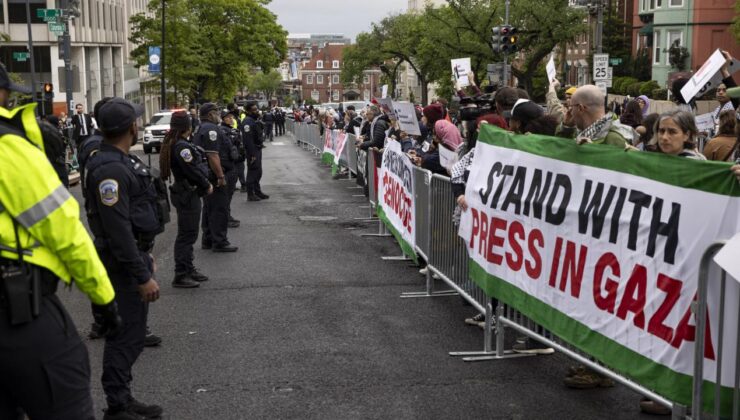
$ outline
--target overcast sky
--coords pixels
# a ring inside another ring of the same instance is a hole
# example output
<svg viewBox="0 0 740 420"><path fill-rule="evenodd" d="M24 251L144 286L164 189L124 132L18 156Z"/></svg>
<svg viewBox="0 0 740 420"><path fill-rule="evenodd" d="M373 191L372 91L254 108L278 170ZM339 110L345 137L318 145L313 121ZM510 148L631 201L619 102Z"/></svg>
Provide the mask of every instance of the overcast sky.
<svg viewBox="0 0 740 420"><path fill-rule="evenodd" d="M408 2L404 0L352 0L348 1L340 0L272 0L267 7L277 15L279 23L290 33L341 33L353 39L358 33L369 31L371 23L379 21L391 13L398 13L406 10Z"/></svg>

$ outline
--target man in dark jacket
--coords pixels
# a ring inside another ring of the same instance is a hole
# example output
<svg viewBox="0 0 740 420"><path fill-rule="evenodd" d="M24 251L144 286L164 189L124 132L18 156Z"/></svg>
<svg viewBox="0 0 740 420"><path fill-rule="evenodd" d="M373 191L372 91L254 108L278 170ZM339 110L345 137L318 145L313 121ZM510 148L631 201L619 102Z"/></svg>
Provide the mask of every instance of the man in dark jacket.
<svg viewBox="0 0 740 420"><path fill-rule="evenodd" d="M386 136L386 132L389 127L388 121L383 116L377 106L374 105L369 107L366 113L366 118L370 125L369 135L358 140L358 145L362 150L366 150L372 147L383 149Z"/></svg>

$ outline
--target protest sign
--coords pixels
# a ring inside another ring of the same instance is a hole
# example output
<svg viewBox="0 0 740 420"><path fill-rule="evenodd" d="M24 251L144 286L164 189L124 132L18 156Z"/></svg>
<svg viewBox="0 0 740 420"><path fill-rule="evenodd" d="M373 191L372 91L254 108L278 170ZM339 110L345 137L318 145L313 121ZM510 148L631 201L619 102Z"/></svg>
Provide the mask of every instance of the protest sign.
<svg viewBox="0 0 740 420"><path fill-rule="evenodd" d="M712 113L705 113L695 117L696 125L699 132L712 132L715 126L714 123L714 119Z"/></svg>
<svg viewBox="0 0 740 420"><path fill-rule="evenodd" d="M548 78L549 83L552 83L556 78L556 69L553 56L552 54L546 66L546 71Z"/></svg>
<svg viewBox="0 0 740 420"><path fill-rule="evenodd" d="M339 165L340 156L341 156L344 150L347 139L347 134L339 130L333 130L334 140L334 164Z"/></svg>
<svg viewBox="0 0 740 420"><path fill-rule="evenodd" d="M415 241L415 219L413 173L413 164L407 155L402 152L400 143L395 141L388 141L382 156L382 163L378 173L378 201L380 205L378 209L378 215L396 238L404 253L413 259L417 258L414 251Z"/></svg>
<svg viewBox="0 0 740 420"><path fill-rule="evenodd" d="M684 99L687 103L695 97L703 95L706 92L718 86L722 82L723 78L720 71L726 60L718 48L691 78L681 90L680 92ZM740 62L734 59L729 68L729 71L731 75L740 69Z"/></svg>
<svg viewBox="0 0 740 420"><path fill-rule="evenodd" d="M489 295L509 304L565 341L594 357L600 362L673 401L690 405L691 397L696 319L691 307L696 295L699 261L703 251L715 240L732 235L740 229L740 189L734 176L725 165L658 154L630 152L601 145L578 145L567 140L535 135L518 136L485 124L481 130L465 193L469 209L463 213L459 233L468 246L471 278ZM703 352L707 396L712 393L718 359L718 282L711 281L707 314L707 340ZM723 344L721 391L727 398L723 411L729 409L735 369L736 340L725 340ZM736 304L731 315L725 315L725 334L738 329ZM740 284L728 282L729 301L737 302Z"/></svg>
<svg viewBox="0 0 740 420"><path fill-rule="evenodd" d="M440 145L439 148L440 163L442 167L446 168L450 173L453 166L458 161L458 157L457 153L448 149L444 146Z"/></svg>
<svg viewBox="0 0 740 420"><path fill-rule="evenodd" d="M737 281L740 281L740 259L738 259L738 255L740 255L740 232L730 239L727 243L715 256L713 260L724 270Z"/></svg>
<svg viewBox="0 0 740 420"><path fill-rule="evenodd" d="M328 129L324 131L324 146L322 155L322 159L321 159L323 163L330 164L334 162L335 156L334 141L335 135L334 130L328 130Z"/></svg>
<svg viewBox="0 0 740 420"><path fill-rule="evenodd" d="M392 120L396 120L397 118L396 114L393 107L393 102L391 98L382 98L377 100L380 110L388 116Z"/></svg>
<svg viewBox="0 0 740 420"><path fill-rule="evenodd" d="M392 105L400 126L400 129L410 135L420 136L421 132L419 128L419 123L416 115L416 111L413 104L409 102L397 102L393 101Z"/></svg>
<svg viewBox="0 0 740 420"><path fill-rule="evenodd" d="M381 89L381 98L387 98L388 90L388 85L383 85Z"/></svg>
<svg viewBox="0 0 740 420"><path fill-rule="evenodd" d="M472 71L471 60L468 56L468 58L452 59L451 62L452 72L455 80L459 88L470 86L470 82L468 77L468 73Z"/></svg>

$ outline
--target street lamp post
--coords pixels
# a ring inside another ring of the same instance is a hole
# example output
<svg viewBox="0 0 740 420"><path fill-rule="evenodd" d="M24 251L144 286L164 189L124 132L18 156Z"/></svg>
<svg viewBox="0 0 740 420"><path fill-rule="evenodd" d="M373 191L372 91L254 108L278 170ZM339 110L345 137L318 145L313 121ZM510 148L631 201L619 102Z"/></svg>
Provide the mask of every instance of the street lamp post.
<svg viewBox="0 0 740 420"><path fill-rule="evenodd" d="M165 69L165 14L166 9L165 0L161 1L162 8L161 31L161 40L162 46L161 50L160 59L161 97L161 106L163 110L167 108L166 92Z"/></svg>
<svg viewBox="0 0 740 420"><path fill-rule="evenodd" d="M32 28L31 23L30 0L26 0L26 16L27 20L28 42L28 46L30 58L31 81L33 93L33 100L36 101L37 99L37 91L35 71L35 60L33 48Z"/></svg>

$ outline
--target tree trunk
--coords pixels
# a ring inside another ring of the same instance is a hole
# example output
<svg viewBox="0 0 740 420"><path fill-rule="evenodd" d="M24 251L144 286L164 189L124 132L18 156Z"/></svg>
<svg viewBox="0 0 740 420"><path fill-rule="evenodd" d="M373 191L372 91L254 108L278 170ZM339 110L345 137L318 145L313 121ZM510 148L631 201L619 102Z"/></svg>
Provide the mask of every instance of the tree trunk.
<svg viewBox="0 0 740 420"><path fill-rule="evenodd" d="M428 83L426 79L427 78L420 78L420 82L422 90L421 93L421 98L422 106L426 107L428 104Z"/></svg>

